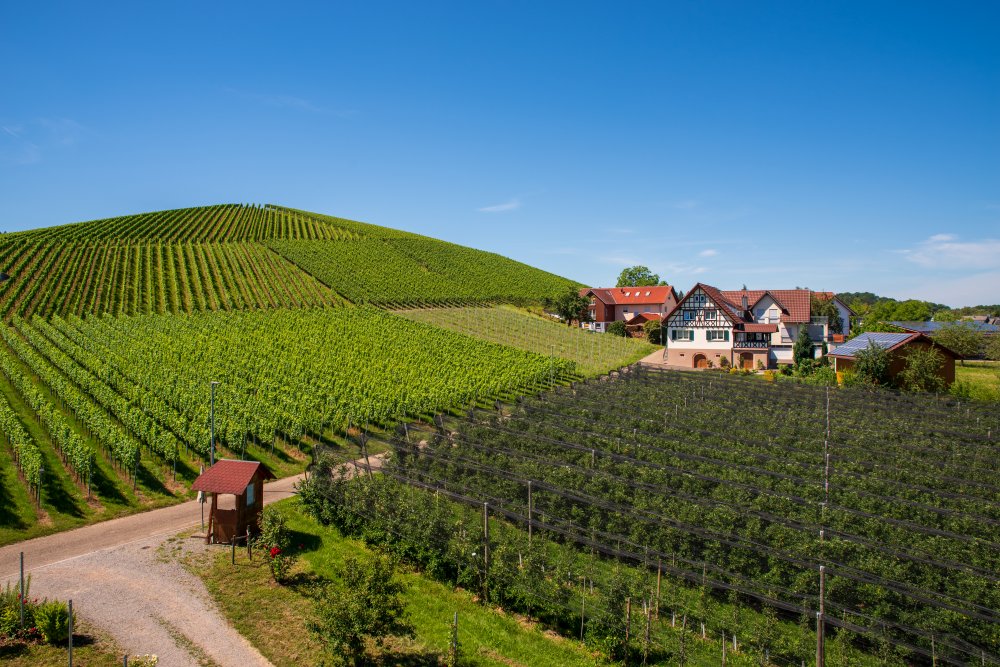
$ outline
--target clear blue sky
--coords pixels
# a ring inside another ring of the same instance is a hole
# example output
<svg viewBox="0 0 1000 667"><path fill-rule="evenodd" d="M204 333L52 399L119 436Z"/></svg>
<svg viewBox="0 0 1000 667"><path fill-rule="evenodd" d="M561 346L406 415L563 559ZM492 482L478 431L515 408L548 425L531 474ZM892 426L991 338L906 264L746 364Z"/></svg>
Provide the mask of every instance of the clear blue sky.
<svg viewBox="0 0 1000 667"><path fill-rule="evenodd" d="M271 3L1 3L0 29L0 229L15 230L127 213L223 202L277 203L397 227L504 254L589 284L612 284L624 265L645 264L684 290L700 279L724 288L796 286L930 299L954 305L1000 301L1000 2L795 2L548 3L544 2Z"/></svg>

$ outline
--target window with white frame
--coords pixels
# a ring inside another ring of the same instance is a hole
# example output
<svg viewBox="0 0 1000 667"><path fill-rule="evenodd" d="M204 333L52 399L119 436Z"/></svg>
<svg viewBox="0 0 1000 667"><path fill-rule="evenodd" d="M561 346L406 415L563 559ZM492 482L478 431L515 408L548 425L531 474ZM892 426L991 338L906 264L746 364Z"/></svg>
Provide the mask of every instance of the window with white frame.
<svg viewBox="0 0 1000 667"><path fill-rule="evenodd" d="M671 341L694 341L694 329L679 329L671 328Z"/></svg>
<svg viewBox="0 0 1000 667"><path fill-rule="evenodd" d="M706 331L706 340L710 342L729 341L729 329L710 329Z"/></svg>
<svg viewBox="0 0 1000 667"><path fill-rule="evenodd" d="M683 310L684 317L682 318L686 321L693 321L695 318L695 311L691 310Z"/></svg>
<svg viewBox="0 0 1000 667"><path fill-rule="evenodd" d="M704 316L706 320L717 320L717 310L713 309L707 309Z"/></svg>

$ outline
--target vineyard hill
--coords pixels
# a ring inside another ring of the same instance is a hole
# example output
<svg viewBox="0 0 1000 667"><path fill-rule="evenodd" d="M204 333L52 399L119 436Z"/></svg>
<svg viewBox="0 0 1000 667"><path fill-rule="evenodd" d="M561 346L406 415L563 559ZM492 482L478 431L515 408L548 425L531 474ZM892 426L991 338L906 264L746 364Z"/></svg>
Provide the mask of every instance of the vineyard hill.
<svg viewBox="0 0 1000 667"><path fill-rule="evenodd" d="M335 306L361 302L389 308L496 303L536 303L574 286L574 282L499 255L395 229L272 205L228 204L131 215L6 234L0 240L0 268L13 278L0 285L0 313L6 320L14 316L170 313Z"/></svg>

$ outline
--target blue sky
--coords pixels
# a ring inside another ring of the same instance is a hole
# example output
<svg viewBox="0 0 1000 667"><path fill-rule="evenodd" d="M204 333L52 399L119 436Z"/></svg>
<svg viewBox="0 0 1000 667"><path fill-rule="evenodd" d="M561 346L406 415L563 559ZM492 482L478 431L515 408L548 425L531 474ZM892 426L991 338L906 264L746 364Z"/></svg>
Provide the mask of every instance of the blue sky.
<svg viewBox="0 0 1000 667"><path fill-rule="evenodd" d="M922 298L958 306L1000 300L1000 3L795 2L547 3L531 2L321 3L2 3L0 12L0 229L15 230L127 213L223 202L271 202L388 225L495 251L592 285L612 284L624 265L645 264L684 290L699 280L725 287L798 287Z"/></svg>

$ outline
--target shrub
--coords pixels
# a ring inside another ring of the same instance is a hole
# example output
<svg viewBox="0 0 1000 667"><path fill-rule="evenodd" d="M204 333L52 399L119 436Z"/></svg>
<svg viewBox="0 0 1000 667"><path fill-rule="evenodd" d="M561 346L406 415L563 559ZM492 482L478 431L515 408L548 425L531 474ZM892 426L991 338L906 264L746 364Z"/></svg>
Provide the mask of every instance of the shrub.
<svg viewBox="0 0 1000 667"><path fill-rule="evenodd" d="M258 546L263 550L265 559L271 571L274 580L279 583L283 581L294 563L295 558L290 549L291 541L284 516L275 506L266 506L258 518L259 535L257 539Z"/></svg>
<svg viewBox="0 0 1000 667"><path fill-rule="evenodd" d="M341 584L329 584L320 590L316 606L316 616L310 624L310 630L317 635L334 657L351 665L364 658L366 641L371 638L377 646L382 646L386 638L393 636L414 637L414 630L407 620L402 595L406 588L395 576L395 562L386 554L376 554L366 562L348 557L338 572Z"/></svg>
<svg viewBox="0 0 1000 667"><path fill-rule="evenodd" d="M832 368L828 366L818 366L814 371L805 381L810 384L813 384L825 386L833 386L837 384L837 378L836 374Z"/></svg>
<svg viewBox="0 0 1000 667"><path fill-rule="evenodd" d="M856 353L855 358L854 372L857 382L877 386L887 385L890 361L887 351L873 341L870 341L868 347Z"/></svg>
<svg viewBox="0 0 1000 667"><path fill-rule="evenodd" d="M607 334L616 335L622 337L627 337L627 329L625 323L622 321L616 321L607 326L606 332Z"/></svg>
<svg viewBox="0 0 1000 667"><path fill-rule="evenodd" d="M644 323L643 328L647 341L653 344L661 344L662 325L659 320L651 320Z"/></svg>
<svg viewBox="0 0 1000 667"><path fill-rule="evenodd" d="M68 640L69 622L69 612L67 604L57 600L51 601L46 600L36 606L34 613L35 622L44 640L52 644L60 644Z"/></svg>
<svg viewBox="0 0 1000 667"><path fill-rule="evenodd" d="M725 369L730 367L730 362L728 358L724 356L720 358L720 368Z"/></svg>
<svg viewBox="0 0 1000 667"><path fill-rule="evenodd" d="M912 347L907 353L905 359L905 368L899 372L898 376L904 388L910 391L921 392L941 392L944 388L944 380L940 373L945 357L933 347L921 348Z"/></svg>

